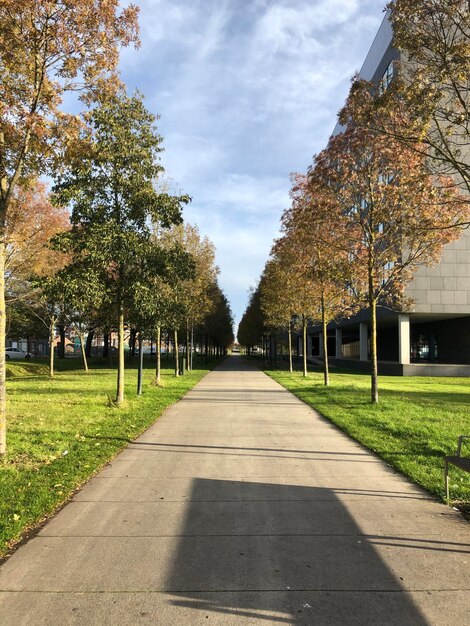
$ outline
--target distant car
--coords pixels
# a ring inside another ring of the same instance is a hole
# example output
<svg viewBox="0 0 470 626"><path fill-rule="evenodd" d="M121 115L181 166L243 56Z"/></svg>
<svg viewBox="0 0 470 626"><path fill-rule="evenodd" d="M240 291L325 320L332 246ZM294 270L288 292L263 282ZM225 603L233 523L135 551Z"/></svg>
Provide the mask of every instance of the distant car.
<svg viewBox="0 0 470 626"><path fill-rule="evenodd" d="M5 349L5 356L6 360L15 359L28 359L32 358L30 354L20 349L11 347Z"/></svg>

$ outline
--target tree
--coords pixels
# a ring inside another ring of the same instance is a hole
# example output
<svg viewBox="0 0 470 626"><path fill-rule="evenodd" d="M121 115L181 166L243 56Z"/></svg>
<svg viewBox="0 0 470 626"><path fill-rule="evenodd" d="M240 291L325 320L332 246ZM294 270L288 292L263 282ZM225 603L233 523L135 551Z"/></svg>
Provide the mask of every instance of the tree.
<svg viewBox="0 0 470 626"><path fill-rule="evenodd" d="M50 378L54 378L55 373L54 364L54 344L56 327L60 320L64 320L66 308L67 306L60 282L56 280L56 276L49 276L33 280L31 284L32 290L29 297L22 300L21 304L27 309L30 316L37 318L42 324L49 337L49 374Z"/></svg>
<svg viewBox="0 0 470 626"><path fill-rule="evenodd" d="M69 213L62 207L52 205L45 184L32 179L28 186L18 186L14 193L5 229L6 258L5 263L6 312L8 323L11 317L16 318L16 331L22 326L27 334L37 334L39 321L48 334L51 351L55 335L55 324L64 318L65 306L63 294L59 291L52 292L52 282L56 274L67 262L67 255L53 249L50 244L51 238L66 231L70 226ZM50 376L54 375L53 360L53 352L51 352L50 365ZM48 286L47 296L40 287L41 283ZM18 316L22 317L25 323L21 324Z"/></svg>
<svg viewBox="0 0 470 626"><path fill-rule="evenodd" d="M174 225L168 232L162 234L162 240L163 244L170 247L178 245L192 258L194 265L192 275L185 277L180 277L175 271L173 280L174 288L174 294L178 301L182 318L179 323L186 336L186 369L191 370L192 338L194 327L201 323L215 305L212 296L211 287L215 282L219 271L215 263L215 247L207 237L201 237L197 226L188 224Z"/></svg>
<svg viewBox="0 0 470 626"><path fill-rule="evenodd" d="M139 274L134 277L133 301L130 308L130 323L141 332L151 336L156 335L157 351L157 359L155 377L155 385L161 385L161 329L164 324L171 325L175 318L179 319L175 312L175 307L181 313L174 300L175 294L175 286L181 282L188 281L194 276L195 268L195 262L191 254L184 249L178 241L172 240L169 235L162 240L155 231L150 238L144 255L141 260L141 266Z"/></svg>
<svg viewBox="0 0 470 626"><path fill-rule="evenodd" d="M140 332L156 339L156 364L154 385L161 386L161 334L162 326L169 316L169 306L171 295L171 290L168 283L160 273L155 273L149 280L142 283L139 290L134 292L136 301L133 304L131 310L131 320L135 327L141 330Z"/></svg>
<svg viewBox="0 0 470 626"><path fill-rule="evenodd" d="M91 318L93 314L100 306L107 293L102 288L99 267L94 266L84 254L84 258L73 258L68 265L46 280L44 284L45 296L49 293L60 295L63 302L63 315L69 326L75 329L79 338L84 368L88 373L88 365L84 339L87 319Z"/></svg>
<svg viewBox="0 0 470 626"><path fill-rule="evenodd" d="M208 289L212 303L202 325L202 328L206 335L206 346L210 341L214 356L217 358L225 354L228 348L234 342L233 325L233 318L229 303L225 295L218 284L216 280L210 284Z"/></svg>
<svg viewBox="0 0 470 626"><path fill-rule="evenodd" d="M294 327L301 332L302 342L302 369L304 378L308 375L307 346L307 329L309 321L319 322L321 318L318 298L314 297L316 284L309 259L305 259L305 250L302 246L302 242L297 239L300 229L296 230L288 228L288 219L289 211L284 213L283 223L284 235L276 241L271 252L280 259L285 271L284 275L288 281L285 286L289 291L294 312ZM291 194L295 206L295 189Z"/></svg>
<svg viewBox="0 0 470 626"><path fill-rule="evenodd" d="M395 0L387 5L394 34L394 45L401 51L403 60L398 66L398 71L391 85L381 100L385 112L391 108L393 116L400 110L405 124L396 125L390 124L378 126L379 130L406 142L408 146L419 150L428 157L428 163L436 173L454 175L456 183L470 193L470 155L468 147L470 143L470 45L470 4L464 0Z"/></svg>
<svg viewBox="0 0 470 626"><path fill-rule="evenodd" d="M35 287L34 281L40 278L44 279L50 277L67 262L66 256L59 252L53 250L49 244L49 240L60 232L66 231L70 226L69 213L62 207L55 206L51 203L45 184L32 180L28 186L18 186L14 194L5 228L6 257L5 262L5 288L7 321L9 327L14 317L14 327L17 333L22 326L26 335L37 334L37 313L42 307L40 290ZM46 322L47 329L49 333L49 323ZM21 316L25 323L20 322Z"/></svg>
<svg viewBox="0 0 470 626"><path fill-rule="evenodd" d="M4 270L5 266L5 230L17 185L47 171L55 157L62 156L61 146L76 132L77 118L65 115L59 110L64 92L81 89L82 98L89 101L98 93L110 88L117 84L116 72L119 46L137 42L137 8L132 5L117 14L118 0L20 0L0 0L0 65L2 76L0 84L0 454L6 453L5 330Z"/></svg>
<svg viewBox="0 0 470 626"><path fill-rule="evenodd" d="M356 293L369 308L371 317L371 398L373 403L378 403L377 350L377 326L376 311L379 303L401 308L407 305L404 295L405 286L419 266L434 263L439 259L443 246L460 236L460 225L468 220L468 206L456 190L452 179L441 176L438 180L430 175L422 152L375 130L383 121L374 118L382 113L376 110L372 86L364 81L355 81L347 101L338 118L346 130L331 139L328 148L315 159L315 177L333 194L334 200L330 206L331 222L344 223L343 236L338 247L345 250L354 269L353 285Z"/></svg>
<svg viewBox="0 0 470 626"><path fill-rule="evenodd" d="M341 248L341 243L344 239L344 225L342 220L336 222L330 218L334 215L333 198L330 187L323 184L321 180L315 178L313 169L308 176L296 174L292 178L293 184L291 192L292 206L284 212L282 220L282 229L290 250L294 250L289 271L303 282L303 296L308 304L310 318L321 323L324 378L325 385L329 385L329 374L327 340L327 327L330 322L342 316L352 315L353 307L353 298L346 286L350 282L351 264L345 247ZM331 251L336 248L336 253Z"/></svg>
<svg viewBox="0 0 470 626"><path fill-rule="evenodd" d="M29 281L32 276L47 276L53 274L66 260L64 256L53 250L49 244L50 239L59 233L68 230L70 226L70 219L67 210L62 207L52 205L45 184L37 181L32 181L28 187L18 187L14 194L6 224L5 235L6 250L5 269L5 286L8 301L19 298L23 294L29 291Z"/></svg>
<svg viewBox="0 0 470 626"><path fill-rule="evenodd" d="M109 98L85 116L92 133L88 138L88 148L71 160L59 177L54 190L59 203L70 205L72 209L72 230L63 240L64 245L86 259L88 263L101 270L103 283L108 282L108 294L114 305L118 331L119 349L116 404L124 401L124 329L126 308L133 300L133 292L137 285L150 236L149 220L158 221L164 228L181 221L181 205L190 201L188 196L174 196L156 191L156 180L163 170L158 161L162 139L155 129L155 116L146 111L140 93L130 97L122 93Z"/></svg>
<svg viewBox="0 0 470 626"><path fill-rule="evenodd" d="M9 303L7 321L7 336L17 339L22 339L26 338L27 342L27 353L34 353L31 344L34 339L36 342L41 338L47 336L47 328L45 333L43 321L31 310L31 291L30 297L25 300L15 300ZM35 354L38 355L38 346L37 344Z"/></svg>
<svg viewBox="0 0 470 626"><path fill-rule="evenodd" d="M238 340L241 345L245 347L248 353L255 346L259 345L265 331L265 318L261 306L259 284L255 289L251 288L250 292L248 305L240 321L238 331Z"/></svg>
<svg viewBox="0 0 470 626"><path fill-rule="evenodd" d="M296 311L295 304L295 292L291 285L292 273L292 268L283 263L283 259L278 255L272 255L266 264L260 280L260 296L261 308L266 320L266 325L275 329L280 329L287 332L288 340L288 348L289 372L293 372L292 343L293 319Z"/></svg>

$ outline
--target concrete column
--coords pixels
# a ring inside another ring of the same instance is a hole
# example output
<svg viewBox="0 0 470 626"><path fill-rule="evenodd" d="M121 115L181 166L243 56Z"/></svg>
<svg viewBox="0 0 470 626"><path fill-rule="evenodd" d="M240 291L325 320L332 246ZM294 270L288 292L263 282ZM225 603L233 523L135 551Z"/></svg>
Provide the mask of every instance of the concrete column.
<svg viewBox="0 0 470 626"><path fill-rule="evenodd" d="M321 331L319 334L319 357L322 358L324 357L323 342L323 334Z"/></svg>
<svg viewBox="0 0 470 626"><path fill-rule="evenodd" d="M312 356L312 337L311 335L307 335L307 355L308 357Z"/></svg>
<svg viewBox="0 0 470 626"><path fill-rule="evenodd" d="M399 364L410 364L410 326L409 315L405 314L399 314L398 319L398 330L399 352Z"/></svg>
<svg viewBox="0 0 470 626"><path fill-rule="evenodd" d="M342 357L342 329L340 328L336 328L335 334L336 340L335 351L335 355L336 359L341 359Z"/></svg>
<svg viewBox="0 0 470 626"><path fill-rule="evenodd" d="M368 361L368 322L360 322L360 361Z"/></svg>

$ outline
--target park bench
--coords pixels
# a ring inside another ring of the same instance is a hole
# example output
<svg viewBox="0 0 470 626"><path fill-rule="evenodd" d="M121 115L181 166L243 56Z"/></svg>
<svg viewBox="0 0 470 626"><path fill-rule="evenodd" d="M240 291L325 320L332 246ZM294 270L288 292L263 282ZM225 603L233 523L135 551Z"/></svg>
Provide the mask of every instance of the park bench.
<svg viewBox="0 0 470 626"><path fill-rule="evenodd" d="M445 462L445 480L446 496L449 500L449 484L448 469L449 463L461 469L470 473L470 458L468 457L462 456L462 444L465 438L470 440L470 436L461 435L458 439L458 443L457 448L456 455L452 456L445 456L444 460Z"/></svg>

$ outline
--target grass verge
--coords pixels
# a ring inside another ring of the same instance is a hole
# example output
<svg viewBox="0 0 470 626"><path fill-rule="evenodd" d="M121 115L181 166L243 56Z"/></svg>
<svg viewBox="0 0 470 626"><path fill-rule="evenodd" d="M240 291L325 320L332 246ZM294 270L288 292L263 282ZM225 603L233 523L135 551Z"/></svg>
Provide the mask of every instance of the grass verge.
<svg viewBox="0 0 470 626"><path fill-rule="evenodd" d="M137 372L134 366L126 370L126 402L121 408L113 407L111 401L115 392L116 370L110 368L107 361L94 361L88 374L83 371L79 360L70 358L57 365L62 368L51 381L47 374L47 365L37 361L9 363L7 387L8 394L7 455L0 459L0 557L5 556L22 537L67 501L76 489L158 418L166 408L184 396L209 370L206 364L179 378L174 377L170 361L163 371L162 388L152 385L154 363L145 363L142 397L136 396Z"/></svg>
<svg viewBox="0 0 470 626"><path fill-rule="evenodd" d="M355 439L375 452L389 464L435 495L439 500L444 500L443 456L455 453L458 436L462 434L470 435L470 420L469 415L470 387L468 378L394 377L380 376L379 381L380 404L376 407L370 403L370 379L368 375L356 373L332 373L330 387L324 387L321 373L313 372L306 379L298 372L264 369L271 377L334 423ZM461 509L467 516L470 512L470 475L451 466L449 471L451 504ZM466 444L463 454L470 454L470 445Z"/></svg>

